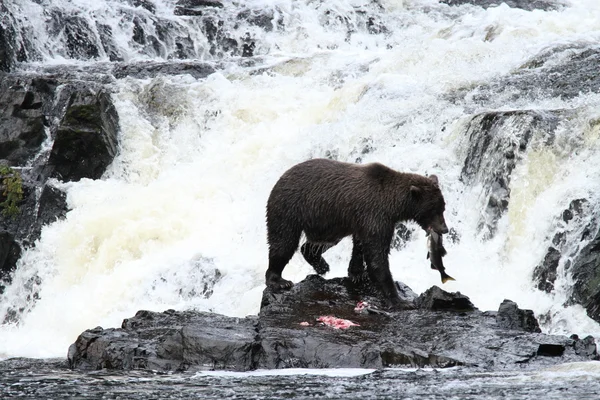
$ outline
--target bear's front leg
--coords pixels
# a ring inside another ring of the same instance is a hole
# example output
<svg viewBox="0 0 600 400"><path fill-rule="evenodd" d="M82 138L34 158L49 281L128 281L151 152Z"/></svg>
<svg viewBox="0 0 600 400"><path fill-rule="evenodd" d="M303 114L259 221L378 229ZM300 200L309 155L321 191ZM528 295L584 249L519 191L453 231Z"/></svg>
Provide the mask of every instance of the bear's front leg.
<svg viewBox="0 0 600 400"><path fill-rule="evenodd" d="M293 284L292 282L282 278L282 272L285 267L293 255L293 252L289 251L281 255L274 250L276 246L272 246L270 251L269 260L269 266L265 275L267 287L277 291L278 290L287 290L292 288Z"/></svg>
<svg viewBox="0 0 600 400"><path fill-rule="evenodd" d="M375 243L371 242L364 245L363 249L365 259L367 266L367 272L371 281L375 284L382 293L385 298L387 305L390 310L407 310L416 308L414 304L400 298L396 286L389 269L389 263L388 256L389 252L386 248Z"/></svg>

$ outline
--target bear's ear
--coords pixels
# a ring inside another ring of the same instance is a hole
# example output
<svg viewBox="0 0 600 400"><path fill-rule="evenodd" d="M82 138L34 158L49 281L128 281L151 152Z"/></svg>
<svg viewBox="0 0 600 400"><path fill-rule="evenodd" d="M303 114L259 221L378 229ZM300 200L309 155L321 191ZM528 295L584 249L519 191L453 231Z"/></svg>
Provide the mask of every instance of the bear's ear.
<svg viewBox="0 0 600 400"><path fill-rule="evenodd" d="M410 187L410 191L411 195L415 196L419 196L421 194L422 190L422 189L414 185L411 185Z"/></svg>
<svg viewBox="0 0 600 400"><path fill-rule="evenodd" d="M430 174L429 179L431 179L436 186L439 186L439 181L437 175L431 175Z"/></svg>

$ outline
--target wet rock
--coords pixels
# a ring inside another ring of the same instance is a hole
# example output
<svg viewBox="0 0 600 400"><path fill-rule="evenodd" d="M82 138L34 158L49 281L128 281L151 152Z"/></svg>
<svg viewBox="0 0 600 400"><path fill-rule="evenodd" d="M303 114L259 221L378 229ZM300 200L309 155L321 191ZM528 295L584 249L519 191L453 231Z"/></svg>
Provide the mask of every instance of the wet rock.
<svg viewBox="0 0 600 400"><path fill-rule="evenodd" d="M98 58L99 54L98 42L95 34L88 21L84 16L75 14L66 14L62 9L54 8L49 11L50 17L49 27L49 32L52 36L61 38L65 44L65 57L74 59L87 60Z"/></svg>
<svg viewBox="0 0 600 400"><path fill-rule="evenodd" d="M535 268L533 274L533 279L536 284L537 282L537 288L550 294L554 289L554 284L557 278L557 271L561 256L560 251L553 247L549 247L542 263Z"/></svg>
<svg viewBox="0 0 600 400"><path fill-rule="evenodd" d="M0 82L0 154L1 164L10 167L21 179L22 199L16 203L17 212L10 214L0 213L0 231L6 232L14 241L2 268L3 273L0 279L5 285L15 267L19 254L15 246L26 248L34 245L44 225L63 217L67 211L65 194L47 181L52 176L67 180L76 180L84 177L95 179L99 177L110 163L116 152L118 128L117 116L108 93L98 90L97 83L74 80L53 74L43 75L13 73L4 75ZM23 288L23 296L35 299L39 285Z"/></svg>
<svg viewBox="0 0 600 400"><path fill-rule="evenodd" d="M55 222L56 220L64 218L68 210L66 199L66 195L63 191L48 184L45 184L41 192L38 209L37 218L38 223L42 226Z"/></svg>
<svg viewBox="0 0 600 400"><path fill-rule="evenodd" d="M594 337L589 335L584 338L585 339L580 339L578 335L574 334L569 337L575 341L574 347L576 354L580 355L580 354L585 356L592 357L597 354L597 348Z"/></svg>
<svg viewBox="0 0 600 400"><path fill-rule="evenodd" d="M19 62L36 61L40 60L40 56L33 43L34 38L30 38L26 27L22 25L16 17L22 13L20 7L21 5L14 2L0 2L0 71L10 72L15 70Z"/></svg>
<svg viewBox="0 0 600 400"><path fill-rule="evenodd" d="M398 291L399 297L404 300L409 302L414 303L419 296L407 285L401 282L397 281L396 282L396 287Z"/></svg>
<svg viewBox="0 0 600 400"><path fill-rule="evenodd" d="M435 287L419 297L427 307L408 311L384 312L381 308L381 301L363 286L356 286L347 278L326 279L312 274L288 291L276 292L265 288L259 315L245 318L232 318L216 314L190 311L156 313L142 310L133 318L125 320L119 329L96 328L83 332L69 349L68 357L71 368L87 370L104 368L115 369L152 369L162 371L175 371L209 369L249 370L267 368L318 368L347 367L378 368L400 366L422 367L479 366L497 370L532 368L573 361L596 359L598 354L592 348L593 338L580 339L534 333L521 329L507 329L497 324L496 313L482 313L470 305L470 312L464 312L469 299L459 294L447 293ZM329 315L349 320L359 325L339 330L318 322L319 317ZM365 301L378 312L358 312L354 309L358 301ZM444 299L446 307L437 307L435 299ZM515 304L510 310L519 314Z"/></svg>
<svg viewBox="0 0 600 400"><path fill-rule="evenodd" d="M542 332L532 310L527 310L519 309L516 303L510 300L504 300L501 304L496 315L496 321L498 325L506 329L517 330L522 330L528 332Z"/></svg>
<svg viewBox="0 0 600 400"><path fill-rule="evenodd" d="M53 83L36 79L30 80L12 79L8 76L0 81L0 123L0 158L8 161L11 166L23 166L34 154L38 152L42 143L47 137L46 130L49 124L47 112L42 106L45 102L50 101L56 87Z"/></svg>
<svg viewBox="0 0 600 400"><path fill-rule="evenodd" d="M223 6L222 2L218 0L179 0L176 5L174 12L175 15L186 16L198 16L203 15L203 11L205 7L213 7L222 8Z"/></svg>
<svg viewBox="0 0 600 400"><path fill-rule="evenodd" d="M156 76L161 74L168 75L173 75L188 74L197 79L202 79L215 72L215 68L207 63L197 62L183 62L179 63L165 62L143 62L145 63L127 64L123 64L115 67L113 71L114 76L119 79L129 76L142 79Z"/></svg>
<svg viewBox="0 0 600 400"><path fill-rule="evenodd" d="M435 311L456 311L463 312L476 310L476 307L473 305L468 297L463 295L459 292L453 293L449 293L444 291L437 286L433 286L422 294L415 302L419 308Z"/></svg>
<svg viewBox="0 0 600 400"><path fill-rule="evenodd" d="M10 232L4 231L0 231L0 294L3 293L5 284L10 282L10 274L15 270L17 262L21 255L21 247L15 240L14 236Z"/></svg>
<svg viewBox="0 0 600 400"><path fill-rule="evenodd" d="M238 55L239 51L238 41L233 37L231 35L226 26L224 21L216 16L210 16L202 20L202 31L208 39L210 45L209 52L212 56L222 57L228 55Z"/></svg>
<svg viewBox="0 0 600 400"><path fill-rule="evenodd" d="M6 27L0 24L0 71L11 71L14 67L16 59L14 52L14 33L11 27ZM3 15L8 12L4 4L0 4L0 13Z"/></svg>
<svg viewBox="0 0 600 400"><path fill-rule="evenodd" d="M526 152L532 140L544 146L549 146L553 144L555 131L559 124L564 112L560 111L547 111L541 112L529 110L488 112L475 115L467 122L465 133L468 148L461 173L460 180L470 185L481 184L484 189L482 196L482 205L484 210L477 229L483 233L484 238L492 238L497 230L497 222L506 211L510 200L510 189L511 175L514 169Z"/></svg>
<svg viewBox="0 0 600 400"><path fill-rule="evenodd" d="M78 92L72 95L64 117L57 131L53 146L48 161L48 167L53 170L50 176L65 181L77 181L83 178L99 179L116 155L118 140L118 116L108 93Z"/></svg>
<svg viewBox="0 0 600 400"><path fill-rule="evenodd" d="M156 6L154 2L150 0L128 0L126 1L134 7L139 7L144 9L148 11L153 14L154 14L156 10Z"/></svg>
<svg viewBox="0 0 600 400"><path fill-rule="evenodd" d="M600 266L600 252L597 247L600 240L600 234L597 227L599 217L595 211L598 206L593 204L587 199L579 198L571 201L568 207L556 217L555 229L552 235L552 240L543 260L534 270L533 279L539 289L551 293L554 289L554 285L561 267L562 274L570 278L574 283L571 288L571 294L565 305L579 304L583 306L590 317L600 322L600 275L597 271Z"/></svg>
<svg viewBox="0 0 600 400"><path fill-rule="evenodd" d="M102 47L105 53L109 58L110 61L123 61L123 58L114 39L113 34L112 28L108 25L104 24L96 23L96 29L97 29Z"/></svg>
<svg viewBox="0 0 600 400"><path fill-rule="evenodd" d="M449 4L447 5L456 6L466 4L470 4L480 6L484 8L494 7L503 4L505 4L512 8L518 8L530 11L538 9L546 11L555 10L560 8L565 5L561 2L550 0L440 0L440 3Z"/></svg>
<svg viewBox="0 0 600 400"><path fill-rule="evenodd" d="M469 89L453 94L457 98L478 104L485 104L489 107L501 107L505 104L518 100L523 101L534 101L541 98L553 98L570 99L586 93L600 93L600 77L597 73L597 66L600 61L600 47L594 44L571 44L559 45L543 51L507 75L492 82L481 85L474 89Z"/></svg>
<svg viewBox="0 0 600 400"><path fill-rule="evenodd" d="M246 371L256 368L255 356L257 343L255 339L257 327L256 318L232 318L216 314L188 311L183 312L167 311L159 314L149 311L139 311L133 318L125 319L120 329L103 329L99 327L84 332L68 350L68 359L70 367L84 370L111 369L127 370L134 369L150 369L162 371L178 371L202 369L212 370L219 369Z"/></svg>
<svg viewBox="0 0 600 400"><path fill-rule="evenodd" d="M257 26L263 29L267 32L273 31L274 27L273 20L275 17L272 10L258 9L246 9L239 12L237 16L237 20L244 21L250 25Z"/></svg>
<svg viewBox="0 0 600 400"><path fill-rule="evenodd" d="M588 316L598 322L600 322L600 228L592 240L585 245L574 260L571 268L574 284L572 289L571 302L581 304L586 310Z"/></svg>
<svg viewBox="0 0 600 400"><path fill-rule="evenodd" d="M410 229L403 223L398 223L395 228L393 237L391 243L391 248L397 250L403 249L411 239L414 233L414 229Z"/></svg>

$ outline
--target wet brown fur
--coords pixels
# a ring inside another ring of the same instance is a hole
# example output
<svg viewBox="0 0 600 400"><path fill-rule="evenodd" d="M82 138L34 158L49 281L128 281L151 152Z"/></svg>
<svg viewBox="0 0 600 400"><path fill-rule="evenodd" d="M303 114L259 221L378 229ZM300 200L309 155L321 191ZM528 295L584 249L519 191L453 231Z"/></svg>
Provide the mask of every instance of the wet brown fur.
<svg viewBox="0 0 600 400"><path fill-rule="evenodd" d="M354 244L348 275L359 280L364 272L364 262L367 266L367 274L392 304L399 304L398 294L389 269L388 256L395 225L400 221L415 220L424 230L431 226L440 231L447 230L443 216L445 202L435 177L427 177L415 174L398 172L378 163L359 165L323 159L314 159L296 165L285 172L272 189L267 205L267 236L269 247L269 267L266 274L267 285L277 289L291 288L292 283L282 278L281 273L297 249L303 231L308 241L300 249L306 260L322 275L330 269L321 254L345 237L352 235Z"/></svg>

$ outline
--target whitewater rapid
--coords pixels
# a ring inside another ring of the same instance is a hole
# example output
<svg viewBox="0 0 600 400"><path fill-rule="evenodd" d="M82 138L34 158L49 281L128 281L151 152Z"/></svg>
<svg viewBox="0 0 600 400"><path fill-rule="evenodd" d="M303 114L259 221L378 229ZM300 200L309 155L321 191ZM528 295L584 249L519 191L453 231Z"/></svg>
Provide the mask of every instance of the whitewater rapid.
<svg viewBox="0 0 600 400"><path fill-rule="evenodd" d="M197 80L187 75L117 80L112 96L121 121L120 153L102 179L54 184L67 192L70 210L65 219L44 227L40 241L21 258L13 283L0 299L0 315L16 303L30 309L16 325L0 325L0 357L62 357L81 331L97 326L116 327L138 310L200 309L238 317L258 313L267 263L265 206L271 187L287 168L309 158L331 156L343 161L380 162L402 171L438 175L447 204L446 219L461 240L447 243L446 269L457 280L443 285L444 290L465 293L481 310L495 310L505 298L552 319L541 328L548 333L600 336L600 326L588 317L580 306L563 307L569 282L559 278L555 295L536 290L531 279L532 271L545 255L555 219L574 197L597 198L600 186L594 171L600 170L599 131L587 130L587 121L599 118L600 94L586 94L573 99L545 98L501 104L497 109L577 109L579 117L558 131L559 136L578 129L584 140L575 154L559 140L552 150L533 148L513 172L511 204L492 240L484 240L476 228L482 207L480 186L467 187L459 181L467 144L464 135L467 116L491 109L474 101L458 105L447 100L443 94L480 84L508 73L548 46L565 42L590 42L600 38L600 2L583 0L559 11L525 11L502 6L487 9L471 6L451 8L431 0L382 0L378 17L390 32L375 36L359 30L347 39L347 25L357 22L356 7L375 7L370 2L357 0L328 1L330 21L325 21L321 3L284 0L254 0L247 4L268 9L285 21L285 29L266 33L250 27L262 39L255 67L242 67L235 58L205 79ZM419 293L441 282L426 260L425 233L418 230L404 249L390 253L392 275ZM332 267L328 278L346 275L352 243L347 239L324 255ZM284 278L297 282L313 271L298 253L284 270ZM26 283L38 277L41 282L37 303L22 298ZM109 1L94 1L95 17L111 19ZM163 14L174 20L171 1L156 1ZM206 282L220 275L208 299L201 294ZM44 63L63 63L65 58L48 51ZM85 10L92 2L78 0L71 4Z"/></svg>

